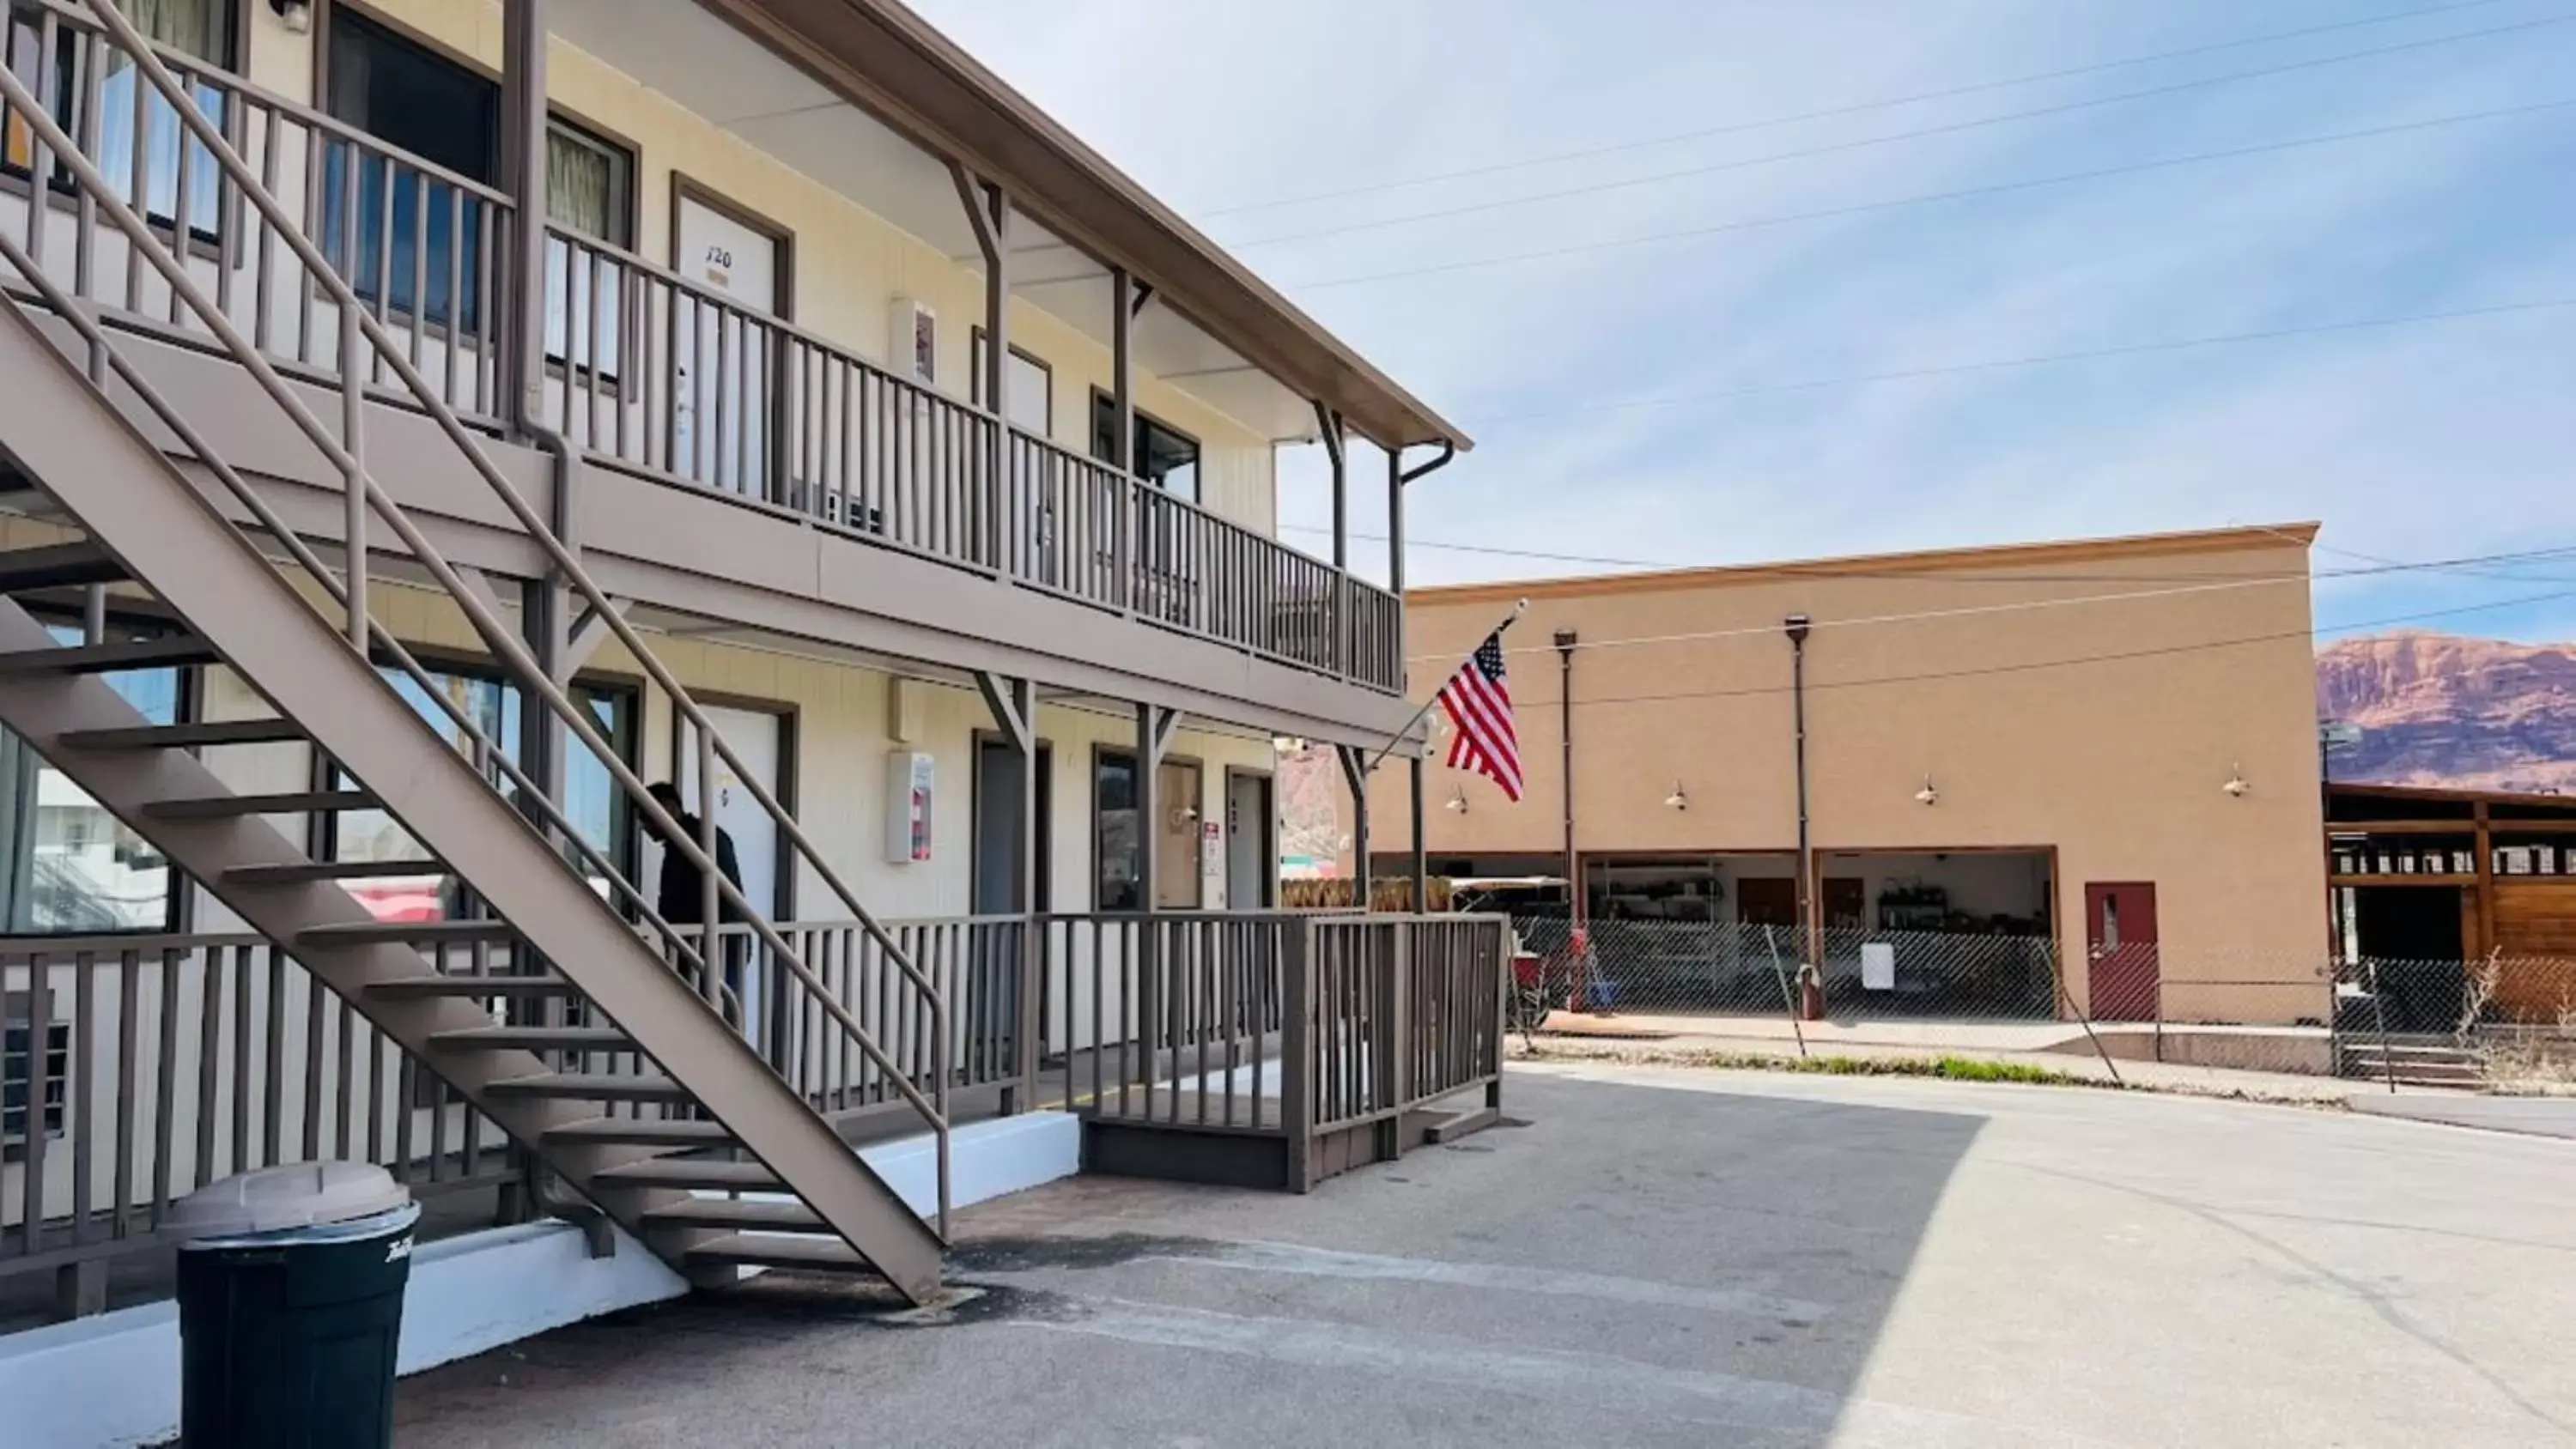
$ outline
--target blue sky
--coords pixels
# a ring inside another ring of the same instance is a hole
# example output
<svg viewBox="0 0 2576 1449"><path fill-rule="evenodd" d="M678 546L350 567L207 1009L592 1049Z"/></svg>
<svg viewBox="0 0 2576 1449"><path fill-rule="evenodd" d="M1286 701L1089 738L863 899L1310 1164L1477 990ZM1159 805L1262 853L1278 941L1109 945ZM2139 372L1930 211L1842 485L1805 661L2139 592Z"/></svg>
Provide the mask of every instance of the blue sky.
<svg viewBox="0 0 2576 1449"><path fill-rule="evenodd" d="M2576 297L2576 104L2576 69L2576 6L2555 0L1600 0L1578 8L1541 0L917 0L941 26L1478 439L1478 450L1417 492L1409 519L1421 540L1688 564L2318 518L2318 572L2576 545L2576 305L1863 384L1849 378ZM2565 592L2571 596L2426 620L2423 626L2536 641L2576 639L2576 552L2553 562L2320 579L2316 617L2327 627ZM1577 564L1423 549L1412 576L1440 582L1588 571ZM1879 203L2355 132L2378 134L1918 205ZM2203 53L1773 126L1747 123L2222 44ZM1329 517L1315 449L1283 458L1282 522L1312 527ZM1599 242L1726 226L1691 239L1600 247ZM1456 264L1568 247L1567 255L1488 266ZM1375 487L1361 489L1360 528L1382 524ZM1528 159L1605 146L1618 152L1535 166Z"/></svg>

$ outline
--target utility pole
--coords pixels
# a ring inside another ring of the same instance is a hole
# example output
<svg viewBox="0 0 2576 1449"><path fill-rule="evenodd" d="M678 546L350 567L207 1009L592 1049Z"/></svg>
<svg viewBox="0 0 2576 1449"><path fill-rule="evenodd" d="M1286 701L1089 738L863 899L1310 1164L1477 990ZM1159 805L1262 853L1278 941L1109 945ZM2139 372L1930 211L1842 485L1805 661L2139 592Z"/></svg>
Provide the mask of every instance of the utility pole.
<svg viewBox="0 0 2576 1449"><path fill-rule="evenodd" d="M1806 614L1793 614L1784 619L1784 630L1792 647L1794 746L1797 822L1796 902L1805 943L1802 949L1802 970L1821 973L1819 942L1821 923L1817 913L1810 817L1805 700L1805 647L1812 623Z"/></svg>
<svg viewBox="0 0 2576 1449"><path fill-rule="evenodd" d="M1584 886L1580 875L1576 828L1577 821L1574 770L1574 742L1571 688L1573 658L1579 639L1576 630L1557 630L1552 639L1560 658L1560 713L1563 852L1570 900L1569 921L1578 930L1584 925L1587 913Z"/></svg>

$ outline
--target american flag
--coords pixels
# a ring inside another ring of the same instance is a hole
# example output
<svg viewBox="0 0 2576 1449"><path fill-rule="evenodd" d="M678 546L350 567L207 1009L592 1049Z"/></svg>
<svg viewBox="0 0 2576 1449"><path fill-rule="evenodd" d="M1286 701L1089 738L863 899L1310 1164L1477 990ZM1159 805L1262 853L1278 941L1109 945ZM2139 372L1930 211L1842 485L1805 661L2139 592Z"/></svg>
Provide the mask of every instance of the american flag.
<svg viewBox="0 0 2576 1449"><path fill-rule="evenodd" d="M1523 797L1523 781L1512 704L1508 685L1501 629L1495 630L1442 688L1437 698L1455 730L1446 760L1450 767L1468 769L1491 778L1514 803Z"/></svg>

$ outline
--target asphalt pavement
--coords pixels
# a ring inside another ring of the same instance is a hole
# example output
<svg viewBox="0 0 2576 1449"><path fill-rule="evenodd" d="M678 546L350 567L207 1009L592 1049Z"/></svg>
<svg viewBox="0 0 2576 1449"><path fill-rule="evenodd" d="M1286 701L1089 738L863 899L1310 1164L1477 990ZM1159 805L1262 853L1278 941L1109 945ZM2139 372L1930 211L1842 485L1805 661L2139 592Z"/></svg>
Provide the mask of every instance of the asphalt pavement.
<svg viewBox="0 0 2576 1449"><path fill-rule="evenodd" d="M409 1449L480 1445L1523 1445L1966 1446L2576 1446L2576 1144L2306 1109L2078 1089L1584 1065L1515 1068L1501 1129L1336 1180L1306 1198L1095 1179L1070 1180L966 1213L950 1306L898 1315L864 1288L780 1277L571 1328L405 1382L397 1437Z"/></svg>

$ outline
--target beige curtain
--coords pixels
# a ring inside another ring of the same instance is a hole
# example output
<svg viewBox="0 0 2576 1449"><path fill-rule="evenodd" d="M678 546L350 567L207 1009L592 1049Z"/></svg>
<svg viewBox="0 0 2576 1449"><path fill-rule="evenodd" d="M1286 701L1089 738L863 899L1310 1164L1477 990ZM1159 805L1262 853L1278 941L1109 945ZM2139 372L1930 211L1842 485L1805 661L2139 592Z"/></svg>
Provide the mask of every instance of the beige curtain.
<svg viewBox="0 0 2576 1449"><path fill-rule="evenodd" d="M617 205L615 164L607 153L556 128L548 134L547 205L549 221L616 244Z"/></svg>
<svg viewBox="0 0 2576 1449"><path fill-rule="evenodd" d="M122 8L133 25L148 38L179 49L198 58L219 63L227 59L231 0L123 0Z"/></svg>

